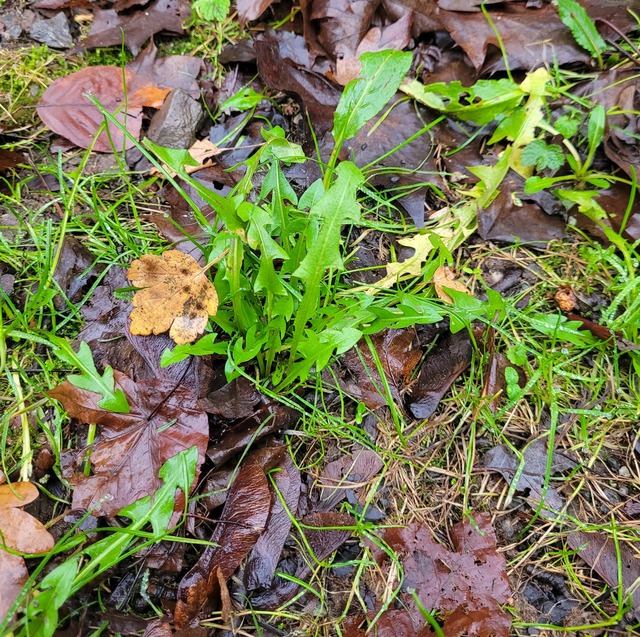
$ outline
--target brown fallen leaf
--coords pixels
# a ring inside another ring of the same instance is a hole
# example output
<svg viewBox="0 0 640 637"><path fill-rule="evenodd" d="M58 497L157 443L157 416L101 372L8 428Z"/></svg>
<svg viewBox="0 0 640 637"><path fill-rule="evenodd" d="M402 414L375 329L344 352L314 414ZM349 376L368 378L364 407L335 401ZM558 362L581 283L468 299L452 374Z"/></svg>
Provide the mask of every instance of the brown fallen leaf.
<svg viewBox="0 0 640 637"><path fill-rule="evenodd" d="M23 557L6 552L3 547L29 554L43 553L52 549L55 543L54 539L41 522L28 513L19 509L37 498L39 494L37 487L31 482L18 482L9 484L0 484L0 623L17 597L28 578L28 572Z"/></svg>
<svg viewBox="0 0 640 637"><path fill-rule="evenodd" d="M262 467L256 464L247 464L241 468L231 487L219 522L211 538L212 544L206 547L198 561L180 582L174 618L176 628L181 629L189 627L196 619L201 608L210 597L219 603L221 590L220 581L228 579L253 547L264 529L271 509L271 497L268 481Z"/></svg>
<svg viewBox="0 0 640 637"><path fill-rule="evenodd" d="M446 303L453 304L451 297L447 294L446 289L450 289L470 295L469 291L464 284L456 280L454 271L446 265L438 267L433 276L433 281L436 293L439 298Z"/></svg>
<svg viewBox="0 0 640 637"><path fill-rule="evenodd" d="M409 385L412 374L422 355L421 349L416 346L415 330L403 329L405 330L386 330L371 337L371 341L379 359L385 378L384 383L377 368L374 354L364 341L359 342L356 347L346 352L341 359L351 378L340 379L340 384L343 389L372 410L386 405L385 384L389 387L389 391L396 404L402 405L401 393Z"/></svg>
<svg viewBox="0 0 640 637"><path fill-rule="evenodd" d="M572 531L567 537L567 543L571 549L577 551L581 558L608 584L615 589L620 585L620 574L621 574L624 593L631 601L631 612L636 621L640 621L640 590L637 586L637 582L640 578L640 562L637 557L637 551L626 543L617 544L614 540L603 533L594 532ZM619 571L619 562L623 564Z"/></svg>
<svg viewBox="0 0 640 637"><path fill-rule="evenodd" d="M214 286L206 276L206 272L215 262L209 264L202 269L193 257L176 250L167 250L161 256L145 255L132 262L127 277L132 284L143 289L136 292L133 298L133 310L130 315L131 321L130 330L132 334L139 335L159 334L168 331L171 338L179 345L193 342L205 329L210 315L215 315L218 307L218 297Z"/></svg>
<svg viewBox="0 0 640 637"><path fill-rule="evenodd" d="M61 459L63 475L74 486L72 507L93 510L96 515L115 515L120 509L157 490L162 484L158 476L161 465L176 454L195 445L198 449L198 469L204 460L209 434L208 417L198 406L196 396L190 387L176 384L173 380L158 378L137 382L115 370L114 375L116 386L124 392L131 407L130 413L124 414L107 411L98 406L99 394L79 388L66 381L48 392L49 396L60 401L70 416L84 423L98 424L98 434L90 456L93 474L87 475L83 472L87 449L64 451Z"/></svg>
<svg viewBox="0 0 640 637"><path fill-rule="evenodd" d="M395 637L399 635L415 635L419 637L430 637L434 634L428 625L419 607L440 611L443 633L448 637L471 635L506 637L510 634L511 616L499 607L510 599L510 588L504 555L497 552L496 537L489 513L475 513L472 520L466 519L450 528L454 551L434 541L431 531L425 526L415 523L406 528L386 528L380 536L400 558L404 573L399 600L404 610L389 610L376 618L376 634L382 637ZM369 542L369 546L382 571L383 577L393 579L393 569L388 556L380 547ZM351 637L364 637L365 632L360 626L364 618L355 618L346 623L345 634ZM377 614L373 610L367 618L371 619ZM387 586L394 585L392 581L386 581Z"/></svg>

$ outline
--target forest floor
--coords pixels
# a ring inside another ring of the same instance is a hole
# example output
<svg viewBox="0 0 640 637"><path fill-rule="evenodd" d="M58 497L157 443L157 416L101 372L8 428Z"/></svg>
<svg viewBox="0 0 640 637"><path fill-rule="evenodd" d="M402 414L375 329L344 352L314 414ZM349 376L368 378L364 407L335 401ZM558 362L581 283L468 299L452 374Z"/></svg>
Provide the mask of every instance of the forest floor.
<svg viewBox="0 0 640 637"><path fill-rule="evenodd" d="M67 0L5 1L0 4L0 495L0 635L25 636L377 635L381 637L484 635L633 635L640 625L640 195L640 8L636 1L493 2L352 0L258 1L116 0L107 7Z"/></svg>

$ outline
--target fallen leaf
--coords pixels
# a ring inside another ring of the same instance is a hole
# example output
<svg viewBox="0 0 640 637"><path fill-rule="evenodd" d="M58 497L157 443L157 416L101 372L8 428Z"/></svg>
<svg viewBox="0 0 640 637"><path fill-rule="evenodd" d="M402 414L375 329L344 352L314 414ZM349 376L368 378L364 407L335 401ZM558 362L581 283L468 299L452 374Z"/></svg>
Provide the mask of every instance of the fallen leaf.
<svg viewBox="0 0 640 637"><path fill-rule="evenodd" d="M640 621L640 588L636 585L640 578L640 561L637 556L637 551L632 549L625 543L616 544L613 539L602 533L575 531L567 535L567 543L608 584L615 590L620 584L619 574L622 573L622 584L625 595L631 598L632 612L636 621ZM620 561L622 568L618 570Z"/></svg>
<svg viewBox="0 0 640 637"><path fill-rule="evenodd" d="M274 0L236 0L236 6L238 17L241 21L253 21L260 17L270 6Z"/></svg>
<svg viewBox="0 0 640 637"><path fill-rule="evenodd" d="M622 332L614 332L608 328L581 316L573 312L567 312L567 318L571 321L577 321L582 324L582 329L589 331L597 338L604 341L607 341L613 338L617 346L620 351L640 351L640 345L637 344L625 338Z"/></svg>
<svg viewBox="0 0 640 637"><path fill-rule="evenodd" d="M0 147L0 172L16 166L25 162L25 157L20 153L12 151Z"/></svg>
<svg viewBox="0 0 640 637"><path fill-rule="evenodd" d="M41 522L28 513L19 509L35 500L39 494L37 487L31 482L16 482L11 484L0 485L0 531L3 542L8 548L25 553L31 554L42 553L50 550L55 544L54 539Z"/></svg>
<svg viewBox="0 0 640 637"><path fill-rule="evenodd" d="M255 41L254 46L257 56L258 71L262 79L268 86L296 96L312 121L313 127L319 137L332 128L335 109L341 94L329 79L308 67L309 59L306 65L292 60L290 41L281 31L266 33L263 38ZM294 41L306 51L304 38L298 35Z"/></svg>
<svg viewBox="0 0 640 637"><path fill-rule="evenodd" d="M209 316L217 314L218 298L215 288L206 276L206 272L214 263L203 268L190 256L176 250L167 250L161 256L151 255L144 255L139 259L133 261L127 275L132 284L143 289L136 292L132 301L134 308L131 313L131 333L139 335L159 334L168 331L171 338L178 344L192 343L205 330Z"/></svg>
<svg viewBox="0 0 640 637"><path fill-rule="evenodd" d="M300 587L299 582L309 577L312 571L312 565L327 558L343 544L352 534L351 529L342 527L352 527L355 521L349 514L335 512L315 512L304 517L300 521L306 540L301 546L310 546L313 556L307 554L307 550L303 549L298 556L296 569L294 574L295 580L285 580L281 578L275 579L273 587L251 598L251 605L255 608L273 609L278 607L295 596Z"/></svg>
<svg viewBox="0 0 640 637"><path fill-rule="evenodd" d="M200 610L208 598L219 596L219 573L225 580L230 577L255 544L265 527L271 507L271 496L267 479L262 467L255 464L247 464L242 467L231 487L219 522L211 538L212 545L207 546L194 566L183 578L179 585L177 602L174 617L176 628L187 628L195 621Z"/></svg>
<svg viewBox="0 0 640 637"><path fill-rule="evenodd" d="M398 405L402 405L401 391L407 387L414 369L422 356L422 352L415 344L415 331L406 329L404 330L386 330L371 337L372 344L380 362L391 396ZM340 359L352 378L340 379L340 386L348 393L371 409L375 409L388 404L384 384L377 368L374 355L364 339L356 347L347 351Z"/></svg>
<svg viewBox="0 0 640 637"><path fill-rule="evenodd" d="M84 475L86 449L63 452L61 460L63 475L74 487L72 507L92 510L98 515L115 515L119 510L143 497L153 493L163 484L158 476L162 464L180 452L195 445L198 449L198 467L203 463L209 436L208 417L198 406L196 397L191 388L165 379L158 378L136 383L122 373L114 371L115 385L123 391L130 405L130 414L109 412L97 406L101 395L77 387L66 381L48 392L49 396L60 401L69 415L83 423L98 425L98 434L90 455L92 475Z"/></svg>
<svg viewBox="0 0 640 637"><path fill-rule="evenodd" d="M454 40L468 55L475 67L489 73L504 69L503 49L511 70L518 69L531 70L540 66L553 64L564 65L578 62L587 63L590 58L576 43L569 29L561 22L555 6L545 3L539 8L529 8L520 2L509 2L504 5L500 4L501 10L489 10L491 22L480 12L440 11L439 18L446 29ZM500 37L499 41L494 29L498 30Z"/></svg>
<svg viewBox="0 0 640 637"><path fill-rule="evenodd" d="M431 531L423 525L415 523L405 528L385 528L381 534L382 540L399 556L404 573L399 600L405 610L385 612L379 619L385 623L377 623L377 634L383 637L414 634L425 637L433 635L411 592L414 591L422 607L431 611L438 610L442 621L442 632L448 637L457 637L463 634L506 637L510 634L511 616L499 607L508 601L511 594L504 555L497 552L496 537L489 514L476 513L450 528L453 551L434 541ZM382 569L384 578L393 576L388 556L378 545L368 542L373 555ZM352 631L358 626L352 622L350 635L364 634ZM387 586L395 586L395 582L386 581ZM404 631L397 632L398 626L404 626Z"/></svg>
<svg viewBox="0 0 640 637"><path fill-rule="evenodd" d="M445 290L450 289L470 295L471 294L464 284L456 280L454 271L446 265L443 265L437 268L433 276L433 281L436 293L439 298L446 303L453 304L453 301Z"/></svg>
<svg viewBox="0 0 640 637"><path fill-rule="evenodd" d="M20 556L8 553L0 549L0 623L4 620L9 610L17 598L22 588L28 579L29 575L24 558Z"/></svg>
<svg viewBox="0 0 640 637"><path fill-rule="evenodd" d="M564 506L564 500L555 488L547 483L545 490L545 476L547 472L548 456L547 439L540 438L533 441L527 445L523 452L523 467L515 487L516 491L523 493L532 507L540 510L540 516L550 519L555 519ZM520 461L506 445L500 445L491 449L485 454L483 462L485 469L500 472L511 485L520 467ZM563 452L554 450L552 457L551 470L551 475L574 469L577 463L570 457Z"/></svg>
<svg viewBox="0 0 640 637"><path fill-rule="evenodd" d="M247 560L244 570L244 580L247 590L254 590L258 588L267 588L271 585L282 550L288 537L292 524L292 518L297 512L301 488L301 475L290 456L287 452L277 471L271 474L274 486L271 496L272 501L271 509L265 530L256 542Z"/></svg>
<svg viewBox="0 0 640 637"><path fill-rule="evenodd" d="M370 449L356 449L352 454L346 455L326 465L318 479L318 485L321 489L318 504L320 510L331 510L346 498L349 490L361 491L360 487L366 486L367 482L382 470L384 464L379 455Z"/></svg>
<svg viewBox="0 0 640 637"><path fill-rule="evenodd" d="M409 409L416 419L428 419L436 410L441 400L458 376L464 372L470 364L473 351L470 338L467 332L460 331L455 334L445 334L427 355L422 365L419 376L413 386L409 399Z"/></svg>
<svg viewBox="0 0 640 637"><path fill-rule="evenodd" d="M184 31L183 25L191 15L188 2L184 0L156 0L131 11L123 11L128 7L122 7L122 14L114 8L106 9L94 9L92 26L89 35L78 43L71 53L93 48L125 45L135 56L144 43L154 34L163 31L167 31L177 35L182 35Z"/></svg>
<svg viewBox="0 0 640 637"><path fill-rule="evenodd" d="M554 296L554 300L557 306L561 311L566 313L571 312L576 308L578 300L573 290L569 287L562 287L557 290Z"/></svg>
<svg viewBox="0 0 640 637"><path fill-rule="evenodd" d="M102 284L95 288L89 301L82 306L81 311L85 325L74 341L75 349L82 342L86 342L90 347L96 366L101 369L111 366L135 381L159 378L176 383L180 382L194 387L199 396L199 372L204 371L201 365L206 365L204 358L200 357L194 360L189 358L165 367L160 367L161 352L174 345L168 334L153 336L133 336L128 328L130 308L130 303L127 299L115 297L115 290L128 286L125 268L115 266L110 268Z"/></svg>
<svg viewBox="0 0 640 637"><path fill-rule="evenodd" d="M132 72L115 66L92 66L57 79L45 91L37 107L37 113L48 128L82 148L90 148L97 132L105 121L103 114L89 100L87 95L93 96L105 110L112 114L134 139L138 139L141 131L143 106L159 107L169 90L152 85ZM135 143L113 124L109 123L96 139L93 149L98 152L114 152L131 149Z"/></svg>
<svg viewBox="0 0 640 637"><path fill-rule="evenodd" d="M10 484L0 484L0 623L2 621L19 594L29 575L23 557L3 551L3 547L29 554L43 553L51 550L55 544L54 538L39 520L20 509L34 500L40 495L37 487L31 482L17 482Z"/></svg>
<svg viewBox="0 0 640 637"><path fill-rule="evenodd" d="M149 84L166 89L182 89L195 99L199 99L201 94L197 79L204 67L202 59L193 56L183 55L172 55L160 58L157 57L158 50L152 39L148 46L132 61L127 64L125 68L133 72Z"/></svg>

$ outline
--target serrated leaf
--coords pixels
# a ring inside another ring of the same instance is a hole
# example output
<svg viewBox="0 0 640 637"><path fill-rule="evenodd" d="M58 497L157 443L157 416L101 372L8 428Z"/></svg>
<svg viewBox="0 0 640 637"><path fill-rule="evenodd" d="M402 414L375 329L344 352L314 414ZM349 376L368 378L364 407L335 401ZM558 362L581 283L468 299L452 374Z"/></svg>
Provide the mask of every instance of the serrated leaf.
<svg viewBox="0 0 640 637"><path fill-rule="evenodd" d="M602 53L607 50L607 45L584 8L579 3L574 0L556 0L559 15L561 20L571 31L576 42L593 56L599 58Z"/></svg>
<svg viewBox="0 0 640 637"><path fill-rule="evenodd" d="M336 170L337 180L311 209L310 216L318 218L321 224L321 229L319 234L309 247L309 251L293 274L308 283L320 272L322 273L329 268L343 269L344 265L340 254L341 238L341 226L348 222L357 223L360 215L360 206L356 199L358 188L364 182L364 177L361 172L353 163L346 161L339 164Z"/></svg>

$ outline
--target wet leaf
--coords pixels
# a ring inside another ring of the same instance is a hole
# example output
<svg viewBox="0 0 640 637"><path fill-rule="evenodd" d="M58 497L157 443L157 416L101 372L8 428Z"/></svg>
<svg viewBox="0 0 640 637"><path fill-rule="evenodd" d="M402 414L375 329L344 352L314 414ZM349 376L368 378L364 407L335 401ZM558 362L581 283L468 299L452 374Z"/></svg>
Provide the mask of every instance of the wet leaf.
<svg viewBox="0 0 640 637"><path fill-rule="evenodd" d="M468 333L462 331L455 334L448 334L442 337L435 346L427 355L423 363L417 380L410 394L409 409L416 419L428 419L436 410L441 400L458 376L464 372L470 364L472 355L472 347Z"/></svg>
<svg viewBox="0 0 640 637"><path fill-rule="evenodd" d="M114 115L133 138L139 139L142 122L142 106L160 107L169 90L154 86L134 73L114 66L93 66L70 74L55 81L47 88L37 107L38 115L51 130L83 148L89 148L97 132L104 123L104 116L88 99L87 94L93 96L105 110ZM135 143L118 128L109 122L106 130L100 132L92 150L108 153L131 149Z"/></svg>
<svg viewBox="0 0 640 637"><path fill-rule="evenodd" d="M98 434L90 456L92 475L84 475L85 449L65 452L62 456L63 474L75 488L73 492L73 507L95 510L95 515L114 515L122 508L156 491L162 484L158 476L161 465L180 452L193 446L198 448L198 468L203 461L209 437L208 417L198 406L196 397L188 386L177 386L173 381L158 378L136 383L117 370L114 374L116 386L124 392L131 408L128 414L108 412L97 405L100 395L71 385L67 380L49 392L50 396L60 401L69 415L83 423L98 424Z"/></svg>
<svg viewBox="0 0 640 637"><path fill-rule="evenodd" d="M421 606L429 611L439 610L442 621L442 632L448 637L457 637L463 634L506 637L510 634L511 616L499 607L508 601L511 594L504 555L497 552L496 539L489 514L475 513L472 521L466 518L450 529L454 551L434 541L431 531L423 525L415 523L406 528L386 528L380 536L400 558L404 572L400 598L406 611L388 611L390 615L382 632L379 624L377 632L380 637L391 637L398 634L393 627L401 625L411 629L406 633L427 637L433 635L411 592L414 591ZM385 573L391 575L387 555L376 545L370 545L373 554Z"/></svg>
<svg viewBox="0 0 640 637"><path fill-rule="evenodd" d="M28 579L29 575L24 558L20 556L8 553L0 549L0 622L2 622L13 604L16 600L22 588Z"/></svg>
<svg viewBox="0 0 640 637"><path fill-rule="evenodd" d="M50 550L54 544L53 538L40 521L20 509L37 498L39 494L37 487L31 482L16 482L11 484L0 485L0 532L2 539L2 544L14 550L30 554L42 553Z"/></svg>
<svg viewBox="0 0 640 637"><path fill-rule="evenodd" d="M299 581L308 578L312 571L312 567L318 561L325 560L345 542L352 534L351 529L342 527L352 527L355 521L351 516L344 513L332 512L316 512L308 515L300 520L301 527L305 535L307 543L314 555L307 555L306 545L298 559L294 575L295 579ZM270 609L278 607L295 596L300 587L297 581L278 579L272 588L251 598L252 607Z"/></svg>
<svg viewBox="0 0 640 637"><path fill-rule="evenodd" d="M549 485L549 480L545 478L549 466L551 475L575 468L577 462L561 451L554 451L549 464L547 439L536 439L527 445L522 454L522 461L505 445L500 445L488 451L484 457L484 465L485 469L499 472L513 486L513 482L517 475L516 491L523 493L532 507L540 510L540 515L549 519L554 519L563 507L564 500L555 488Z"/></svg>
<svg viewBox="0 0 640 637"><path fill-rule="evenodd" d="M608 584L616 590L620 584L619 575L621 571L624 595L631 598L632 612L636 621L640 621L640 590L636 585L640 578L640 563L635 552L625 543L620 543L619 548L621 568L619 572L618 553L614 540L602 533L595 533L579 531L573 531L567 537L567 542L571 549L577 551L581 558Z"/></svg>
<svg viewBox="0 0 640 637"><path fill-rule="evenodd" d="M382 470L384 464L379 455L369 449L357 449L352 454L346 455L326 465L320 476L318 485L321 489L319 500L319 509L324 510L330 510L347 497L349 489L353 490L363 486L374 476Z"/></svg>
<svg viewBox="0 0 640 637"><path fill-rule="evenodd" d="M413 370L422 356L422 352L415 344L415 331L408 329L403 330L386 330L371 337L371 341L378 358L392 397L396 404L402 405L401 392L409 384ZM341 380L341 386L357 400L361 401L372 410L387 404L385 385L381 378L372 351L363 339L356 348L348 350L342 357L341 361L353 378Z"/></svg>
<svg viewBox="0 0 640 637"><path fill-rule="evenodd" d="M0 484L0 623L16 599L28 577L28 572L23 557L4 551L3 547L29 554L43 553L52 549L55 543L54 539L41 522L20 508L35 500L39 494L37 487L31 482L16 482L11 484Z"/></svg>
<svg viewBox="0 0 640 637"><path fill-rule="evenodd" d="M257 588L267 588L271 585L278 562L292 525L292 516L296 515L301 492L301 477L300 472L293 462L290 455L286 453L280 467L271 473L272 485L272 505L265 531L260 537L251 551L244 569L244 580L247 590L253 590Z"/></svg>
<svg viewBox="0 0 640 637"><path fill-rule="evenodd" d="M212 264L204 268L200 267L193 257L175 250L167 250L161 256L145 255L131 263L127 277L135 286L143 289L136 292L133 298L134 309L131 313L131 333L140 335L159 334L168 331L171 338L179 345L192 342L205 330L209 316L217 314L218 298L215 288L206 276L206 272Z"/></svg>
<svg viewBox="0 0 640 637"><path fill-rule="evenodd" d="M189 6L186 0L156 0L151 3L133 10L119 12L115 9L95 9L91 30L88 36L82 40L73 51L93 48L124 45L135 55L149 38L156 33L166 31L179 35L184 33L183 25L190 16Z"/></svg>
<svg viewBox="0 0 640 637"><path fill-rule="evenodd" d="M226 580L230 577L252 548L265 527L271 507L271 498L268 482L262 467L255 464L249 464L242 467L231 487L219 522L211 538L211 542L217 546L209 546L204 550L195 566L186 574L180 583L175 614L175 624L178 629L185 628L193 623L206 600L211 597L215 599L220 593L219 575Z"/></svg>

